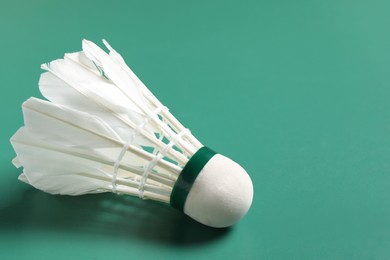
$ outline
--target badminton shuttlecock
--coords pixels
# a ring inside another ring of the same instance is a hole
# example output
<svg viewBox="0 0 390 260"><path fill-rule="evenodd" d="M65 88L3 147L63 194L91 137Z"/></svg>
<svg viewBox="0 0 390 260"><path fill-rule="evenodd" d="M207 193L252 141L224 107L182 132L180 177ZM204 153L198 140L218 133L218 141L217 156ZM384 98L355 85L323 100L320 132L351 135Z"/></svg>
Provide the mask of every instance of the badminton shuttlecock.
<svg viewBox="0 0 390 260"><path fill-rule="evenodd" d="M79 195L89 193L114 192L120 194L126 194L168 203L203 224L214 227L225 227L233 224L245 215L251 205L253 194L252 182L244 169L232 160L205 147L171 114L136 76L126 64L123 59L107 42L103 41L109 52L108 54L90 41L85 40L81 43L84 51L67 54L62 58L41 66L46 72L41 75L39 85L42 95L50 101L30 97L23 105L24 125L10 139L17 155L13 162L18 167L24 167L19 179L39 189L52 194Z"/></svg>

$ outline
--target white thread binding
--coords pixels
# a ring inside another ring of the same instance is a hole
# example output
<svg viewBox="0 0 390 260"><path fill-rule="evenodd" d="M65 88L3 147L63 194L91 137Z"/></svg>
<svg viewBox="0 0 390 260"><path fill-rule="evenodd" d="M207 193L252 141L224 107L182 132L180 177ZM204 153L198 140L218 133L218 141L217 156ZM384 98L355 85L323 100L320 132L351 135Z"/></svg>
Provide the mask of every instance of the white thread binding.
<svg viewBox="0 0 390 260"><path fill-rule="evenodd" d="M141 124L136 127L130 136L129 140L125 143L120 152L114 164L114 167L112 177L112 182L111 184L113 193L117 193L117 177L121 161L126 153L126 152L129 147L133 143L135 138L149 122L153 117L159 115L157 114L163 110L168 110L168 108L164 106L159 106L161 107L158 107L150 113L146 115L146 116Z"/></svg>
<svg viewBox="0 0 390 260"><path fill-rule="evenodd" d="M185 128L180 132L171 138L173 139L160 151L157 151L156 156L152 159L154 160L150 161L146 167L141 179L139 187L139 198L144 199L144 190L147 179L149 175L158 162L158 161L162 159L171 148L177 143L179 139L190 133L189 129Z"/></svg>

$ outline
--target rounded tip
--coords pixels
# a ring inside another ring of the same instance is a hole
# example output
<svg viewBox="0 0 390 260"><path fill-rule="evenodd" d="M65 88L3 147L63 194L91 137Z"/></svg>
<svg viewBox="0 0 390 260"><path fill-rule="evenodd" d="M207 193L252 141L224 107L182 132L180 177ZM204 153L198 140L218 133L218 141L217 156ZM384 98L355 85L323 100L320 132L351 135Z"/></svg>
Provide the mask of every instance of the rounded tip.
<svg viewBox="0 0 390 260"><path fill-rule="evenodd" d="M248 211L251 205L253 197L253 184L248 174L240 165L228 158L217 153L204 167L196 179L188 195L184 208L184 212L191 217L201 223L209 226L219 228L231 226L243 217Z"/></svg>

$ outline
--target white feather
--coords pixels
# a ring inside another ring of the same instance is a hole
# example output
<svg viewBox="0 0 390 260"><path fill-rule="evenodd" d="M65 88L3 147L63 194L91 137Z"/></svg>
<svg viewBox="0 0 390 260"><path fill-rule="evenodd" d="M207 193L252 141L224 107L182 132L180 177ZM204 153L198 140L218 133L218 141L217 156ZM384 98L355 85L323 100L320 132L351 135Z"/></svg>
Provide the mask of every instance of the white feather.
<svg viewBox="0 0 390 260"><path fill-rule="evenodd" d="M143 177L145 182L144 190L146 198L169 202L169 196L177 177L193 152L200 148L201 144L190 133L184 138L178 137L178 132L184 129L172 115L164 110L152 115L153 110L163 106L126 65L122 58L108 43L104 41L110 53L106 53L93 43L83 40L83 52L66 54L64 58L42 65L42 69L49 71L42 74L39 83L40 91L49 101L31 98L23 104L25 126L18 130L11 140L17 155L13 163L17 166L23 166L24 170L19 179L40 189L55 194L77 195L87 193L105 192L113 189L113 179L116 174L116 191L136 195ZM167 149L167 144L177 137L174 149ZM156 159L156 165L145 175L150 163ZM166 149L167 155L158 157L158 153ZM187 142L187 138L194 141L195 145ZM123 159L119 156L125 148Z"/></svg>
<svg viewBox="0 0 390 260"><path fill-rule="evenodd" d="M84 39L82 43L84 54L89 58L101 68L103 73L122 91L123 95L127 97L137 105L139 109L145 113L151 112L149 107L146 106L144 97L143 97L138 88L134 83L122 69L122 68L115 63L107 53L102 50L95 44L89 41Z"/></svg>
<svg viewBox="0 0 390 260"><path fill-rule="evenodd" d="M24 167L24 175L19 178L41 190L54 194L79 195L85 193L90 193L105 192L111 190L111 184L114 162L100 154L95 154L91 152L85 153L85 150L61 145L53 142L50 138L43 138L37 134L34 130L27 127L23 127L15 133L11 140L12 145L17 153L18 159ZM121 166L118 176L119 183L127 183L122 187L118 187L129 193L137 194L138 182L137 180L142 172L142 159L134 156L131 161L134 165L138 159L139 166L125 165L125 161ZM147 184L148 189L154 189L161 194L165 194L172 189L168 185L172 182L163 173L160 175L152 175Z"/></svg>
<svg viewBox="0 0 390 260"><path fill-rule="evenodd" d="M142 124L146 116L137 112L137 107L129 100L112 84L104 78L95 74L84 67L69 60L56 60L46 65L41 66L50 72L42 74L39 84L41 93L50 101L95 115L103 120L112 127L113 130L125 140L131 139L132 132L129 128L134 130L137 126ZM164 144L153 136L156 134L161 135L160 125L152 122L144 127L140 133L145 137L142 144L146 146L160 146ZM183 155L171 149L170 154L174 154L178 158L178 162L182 164L187 160ZM146 143L146 139L153 140Z"/></svg>

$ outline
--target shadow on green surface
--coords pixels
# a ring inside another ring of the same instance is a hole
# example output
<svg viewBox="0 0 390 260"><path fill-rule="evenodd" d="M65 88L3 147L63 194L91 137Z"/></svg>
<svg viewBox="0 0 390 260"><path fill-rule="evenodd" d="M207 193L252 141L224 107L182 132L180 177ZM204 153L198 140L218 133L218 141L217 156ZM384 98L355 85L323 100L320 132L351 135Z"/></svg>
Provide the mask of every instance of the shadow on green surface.
<svg viewBox="0 0 390 260"><path fill-rule="evenodd" d="M228 234L230 229L216 229L207 227L194 221L190 218L166 205L152 201L143 201L137 198L126 196L119 196L112 194L94 194L75 197L67 196L55 196L30 188L24 192L22 200L11 205L0 208L0 230L11 229L49 229L53 231L74 233L81 232L114 237L122 236L131 239L138 239L175 246L193 246L219 239Z"/></svg>

